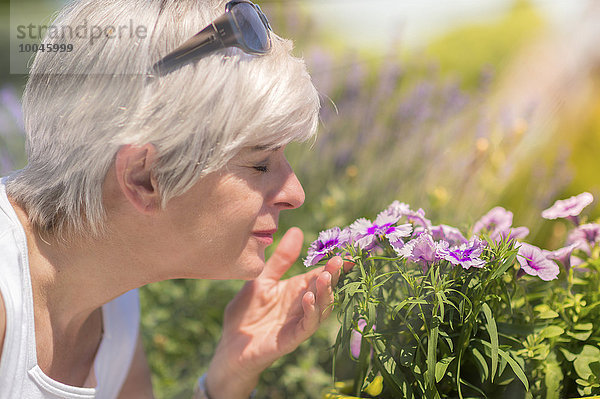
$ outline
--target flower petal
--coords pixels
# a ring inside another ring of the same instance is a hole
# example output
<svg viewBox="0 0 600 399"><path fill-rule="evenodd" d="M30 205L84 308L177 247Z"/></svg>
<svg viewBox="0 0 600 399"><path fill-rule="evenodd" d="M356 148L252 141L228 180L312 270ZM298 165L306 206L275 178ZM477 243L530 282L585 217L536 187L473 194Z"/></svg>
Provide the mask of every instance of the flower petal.
<svg viewBox="0 0 600 399"><path fill-rule="evenodd" d="M548 259L546 255L541 249L532 245L526 243L522 243L518 250L518 254L517 259L521 266L521 269L526 273L533 276L537 276L545 281L556 279L560 271L558 265L554 262Z"/></svg>
<svg viewBox="0 0 600 399"><path fill-rule="evenodd" d="M592 202L593 202L593 195L587 192L585 192L575 196L573 196L567 199L562 200L558 200L549 208L542 212L542 217L548 219L552 219L572 217L578 216L584 208Z"/></svg>

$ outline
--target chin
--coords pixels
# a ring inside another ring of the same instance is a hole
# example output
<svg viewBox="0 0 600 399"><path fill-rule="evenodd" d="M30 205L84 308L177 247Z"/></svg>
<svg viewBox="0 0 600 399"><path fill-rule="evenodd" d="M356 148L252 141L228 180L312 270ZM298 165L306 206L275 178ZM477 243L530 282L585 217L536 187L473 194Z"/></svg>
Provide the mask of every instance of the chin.
<svg viewBox="0 0 600 399"><path fill-rule="evenodd" d="M240 269L244 275L240 277L244 280L252 280L257 278L263 271L265 266L264 255L262 256L245 262L241 265Z"/></svg>

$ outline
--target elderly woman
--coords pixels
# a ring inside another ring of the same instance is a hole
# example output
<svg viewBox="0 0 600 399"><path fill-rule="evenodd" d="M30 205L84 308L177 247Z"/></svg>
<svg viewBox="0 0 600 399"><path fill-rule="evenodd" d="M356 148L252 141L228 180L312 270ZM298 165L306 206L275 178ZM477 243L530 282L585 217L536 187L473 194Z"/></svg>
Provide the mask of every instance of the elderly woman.
<svg viewBox="0 0 600 399"><path fill-rule="evenodd" d="M222 336L206 374L199 379L196 396L233 399L250 397L261 372L312 334L329 312L342 260L334 257L326 266L286 280L279 280L300 254L303 233L295 227L286 233L271 258L265 264L264 249L271 244L281 210L298 208L304 201L304 191L283 154L287 143L312 137L317 124L318 98L302 61L290 56L291 43L272 34L261 9L246 0L224 4L214 0L79 0L64 8L54 23L64 35L47 36L44 43L72 43L72 52L40 52L35 58L23 99L29 164L0 182L0 398L122 398L152 397L150 377L138 331L139 307L137 288L149 283L174 278L215 279L242 279L249 280L226 309ZM64 33L80 25L103 28L101 37ZM136 34L116 35L131 22L137 26Z"/></svg>

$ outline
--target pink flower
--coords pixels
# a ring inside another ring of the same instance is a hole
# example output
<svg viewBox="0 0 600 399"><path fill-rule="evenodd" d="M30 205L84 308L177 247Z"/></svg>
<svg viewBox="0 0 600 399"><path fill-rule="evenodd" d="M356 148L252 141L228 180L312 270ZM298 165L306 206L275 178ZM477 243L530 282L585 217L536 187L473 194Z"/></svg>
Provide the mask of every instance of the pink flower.
<svg viewBox="0 0 600 399"><path fill-rule="evenodd" d="M527 274L540 277L543 281L549 281L557 278L559 271L558 265L554 262L547 258L547 254L539 248L526 243L521 243L518 249L518 254L517 259L521 266L521 269Z"/></svg>
<svg viewBox="0 0 600 399"><path fill-rule="evenodd" d="M357 219L350 227L353 239L355 239L358 247L365 250L369 250L375 247L378 237L386 237L392 243L400 241L402 238L410 235L413 227L409 224L395 225L400 218L399 214L392 212L388 209L379 213L374 222L364 218Z"/></svg>
<svg viewBox="0 0 600 399"><path fill-rule="evenodd" d="M461 265L464 269L468 269L472 267L480 268L485 265L485 261L480 258L483 251L484 245L483 241L476 237L468 243L464 243L459 246L456 246L449 249L441 249L440 253L443 258L454 265Z"/></svg>
<svg viewBox="0 0 600 399"><path fill-rule="evenodd" d="M406 217L407 221L423 228L423 230L429 230L431 226L431 222L425 216L424 210L420 208L419 210L415 211L411 210L408 204L400 202L396 200L384 211L390 214L399 218Z"/></svg>
<svg viewBox="0 0 600 399"><path fill-rule="evenodd" d="M358 359L360 355L362 340L362 332L368 323L363 319L359 319L357 324L358 330L353 330L351 334L350 341L350 349L351 353L354 358ZM376 330L376 326L374 324L372 330L374 331Z"/></svg>
<svg viewBox="0 0 600 399"><path fill-rule="evenodd" d="M579 226L570 232L567 238L567 243L569 244L577 242L591 246L593 246L600 243L600 224L592 223L588 223Z"/></svg>
<svg viewBox="0 0 600 399"><path fill-rule="evenodd" d="M445 241L435 242L430 234L426 233L422 233L414 239L399 247L393 246L397 254L409 260L422 266L424 271L426 271L431 263L443 259L441 251L448 248L449 244Z"/></svg>
<svg viewBox="0 0 600 399"><path fill-rule="evenodd" d="M330 229L320 232L317 240L312 243L308 250L307 256L304 261L304 265L307 267L312 266L319 262L324 257L336 250L344 247L344 245L350 241L350 232L348 228L341 230L338 226Z"/></svg>
<svg viewBox="0 0 600 399"><path fill-rule="evenodd" d="M564 200L558 200L549 208L542 212L542 217L547 219L568 218L574 218L578 216L585 207L593 201L593 196L587 192L576 195Z"/></svg>
<svg viewBox="0 0 600 399"><path fill-rule="evenodd" d="M501 207L495 207L477 221L473 227L473 234L477 235L485 232L488 233L491 239L498 243L502 238L514 239L524 239L529 233L529 229L526 227L512 227L513 217L513 213Z"/></svg>
<svg viewBox="0 0 600 399"><path fill-rule="evenodd" d="M512 225L513 217L513 213L501 207L495 207L479 219L473 226L473 234L477 235L484 232L488 232L493 240L496 240L500 238L502 233L506 235Z"/></svg>
<svg viewBox="0 0 600 399"><path fill-rule="evenodd" d="M572 252L582 244L580 242L576 242L572 244L554 251L545 251L546 257L549 259L554 260L558 262L563 265L564 268L567 272L569 270L572 264Z"/></svg>
<svg viewBox="0 0 600 399"><path fill-rule="evenodd" d="M431 227L431 232L433 239L438 241L443 240L448 242L454 246L462 244L466 244L468 241L457 228L442 224L440 225Z"/></svg>

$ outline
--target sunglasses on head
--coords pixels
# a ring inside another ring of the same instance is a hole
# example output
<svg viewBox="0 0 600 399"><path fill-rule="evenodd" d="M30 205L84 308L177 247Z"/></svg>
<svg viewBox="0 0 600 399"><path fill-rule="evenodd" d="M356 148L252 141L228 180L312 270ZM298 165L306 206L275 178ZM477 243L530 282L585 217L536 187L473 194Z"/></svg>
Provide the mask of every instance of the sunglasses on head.
<svg viewBox="0 0 600 399"><path fill-rule="evenodd" d="M154 64L152 68L152 73L162 75L167 73L182 65L205 56L216 50L228 47L237 47L250 54L265 54L271 49L270 31L272 31L268 21L259 6L247 0L235 0L227 3L225 9L225 13L176 49Z"/></svg>

